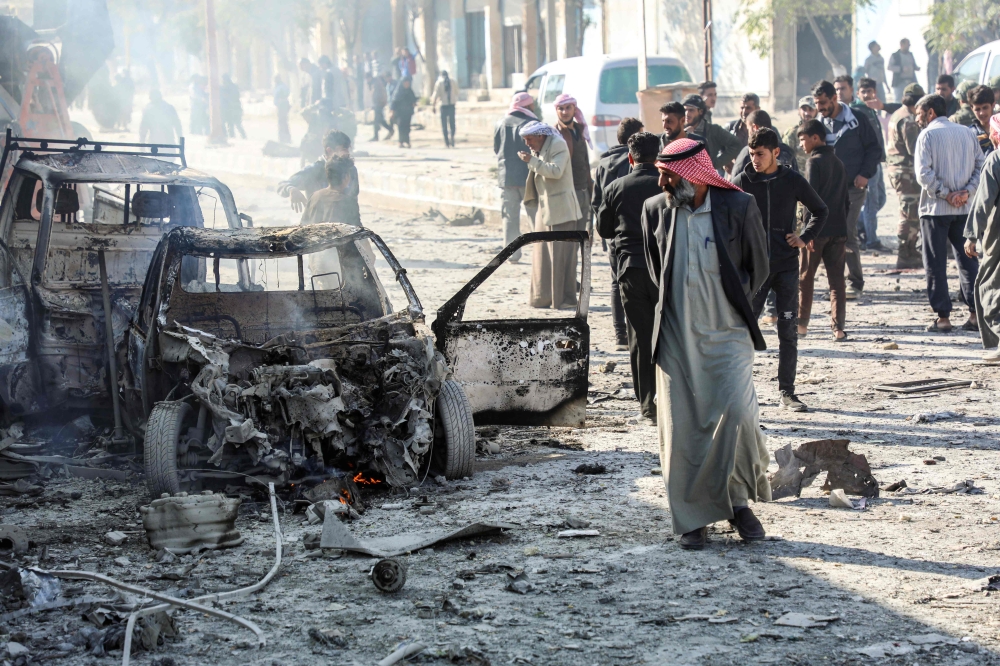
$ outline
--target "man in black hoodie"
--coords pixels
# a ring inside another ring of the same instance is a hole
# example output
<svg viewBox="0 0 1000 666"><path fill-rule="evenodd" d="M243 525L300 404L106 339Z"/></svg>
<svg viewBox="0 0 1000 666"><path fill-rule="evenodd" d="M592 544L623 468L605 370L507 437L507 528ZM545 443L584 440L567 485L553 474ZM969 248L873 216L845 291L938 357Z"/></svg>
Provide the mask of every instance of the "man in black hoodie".
<svg viewBox="0 0 1000 666"><path fill-rule="evenodd" d="M642 212L646 200L660 194L659 175L655 162L659 149L659 137L647 132L639 132L628 139L628 161L632 166L632 172L612 183L604 190L604 198L597 214L597 230L600 236L609 240L617 259L617 265L611 266L617 275L627 323L628 339L634 390L640 401L642 416L655 422L656 406L654 402L656 377L652 349L654 313L658 304L659 291L650 276L643 248Z"/></svg>
<svg viewBox="0 0 1000 666"><path fill-rule="evenodd" d="M626 118L620 123L617 133L618 144L602 154L596 171L592 205L593 211L599 211L604 199L604 189L611 183L628 174L631 169L627 142L634 135L643 130L643 123L637 118ZM629 342L625 318L625 312L622 304L616 267L618 262L614 242L607 245L608 256L612 274L611 291L611 304L613 324L616 337L616 351L625 351L629 349Z"/></svg>
<svg viewBox="0 0 1000 666"><path fill-rule="evenodd" d="M760 128L751 134L748 143L750 150L750 163L734 178L733 183L755 198L767 235L770 266L769 276L754 297L753 304L754 316L759 317L770 289L775 291L778 318L779 356L778 380L782 407L799 412L807 411L807 407L795 396L794 388L797 360L796 320L798 308L799 272L799 249L811 242L821 230L828 214L827 206L805 179L789 167L779 164L780 138L772 128ZM796 234L796 211L798 203L802 203L811 218L800 236Z"/></svg>

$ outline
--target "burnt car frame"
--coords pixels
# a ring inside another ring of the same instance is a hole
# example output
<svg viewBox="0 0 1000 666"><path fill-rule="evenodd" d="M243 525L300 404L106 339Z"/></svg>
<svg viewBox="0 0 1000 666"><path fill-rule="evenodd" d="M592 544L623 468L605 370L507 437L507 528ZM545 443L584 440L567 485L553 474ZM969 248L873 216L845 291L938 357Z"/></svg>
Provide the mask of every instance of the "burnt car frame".
<svg viewBox="0 0 1000 666"><path fill-rule="evenodd" d="M0 398L6 418L59 411L65 415L80 409L104 411L113 392L109 390L110 339L120 340L136 304L151 256L164 233L178 226L204 226L206 210L203 197L212 201L213 222L230 228L242 225L231 192L216 179L186 167L183 145L115 143L13 137L8 129L0 170L10 174L0 205Z"/></svg>
<svg viewBox="0 0 1000 666"><path fill-rule="evenodd" d="M346 471L375 475L393 486L410 486L432 471L455 479L473 474L476 422L582 425L586 403L589 287L585 279L577 312L555 319L461 321L469 296L519 247L534 242L569 241L582 247L584 277L589 275L589 238L584 232L554 232L525 235L506 248L439 312L436 341L424 322L423 308L406 272L380 237L366 229L331 223L299 227L232 230L176 229L165 235L154 255L140 301L119 353L120 385L130 428L143 439L147 482L153 497L249 477L261 482L306 484ZM375 253L385 261L406 298L406 307L394 311L376 270Z"/></svg>

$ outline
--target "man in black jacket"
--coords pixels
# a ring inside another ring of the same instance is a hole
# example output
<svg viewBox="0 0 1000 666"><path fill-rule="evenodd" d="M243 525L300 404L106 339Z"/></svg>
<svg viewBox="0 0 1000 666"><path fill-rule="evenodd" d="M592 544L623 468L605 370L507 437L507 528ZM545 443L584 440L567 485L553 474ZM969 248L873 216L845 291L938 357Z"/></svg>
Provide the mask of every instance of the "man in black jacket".
<svg viewBox="0 0 1000 666"><path fill-rule="evenodd" d="M831 326L836 342L847 340L844 330L846 313L844 272L850 201L847 172L832 148L826 143L827 127L817 120L811 120L800 126L798 133L801 148L809 155L806 165L806 179L827 205L829 212L825 223L819 233L801 252L800 273L800 300L798 320L798 335L803 338L807 333L812 307L815 276L821 260L825 267L829 283L831 306Z"/></svg>
<svg viewBox="0 0 1000 666"><path fill-rule="evenodd" d="M652 421L656 420L655 389L655 368L652 356L653 318L659 294L650 277L644 254L641 218L645 200L661 193L659 173L654 163L659 150L659 140L656 135L646 132L638 132L628 139L628 163L632 165L632 172L608 185L604 192L604 198L597 214L597 230L600 236L609 240L618 263L611 268L616 274L627 323L627 334L634 390L640 402L642 416Z"/></svg>
<svg viewBox="0 0 1000 666"><path fill-rule="evenodd" d="M599 211L603 203L604 189L611 183L628 174L631 168L627 143L631 137L644 129L641 121L635 118L626 118L620 123L617 133L618 145L612 147L602 155L596 171L592 205L593 211ZM614 242L607 244L610 269L612 274L611 293L611 304L613 324L616 337L616 351L624 351L629 349L629 341L624 311L619 288L617 269L618 262Z"/></svg>
<svg viewBox="0 0 1000 666"><path fill-rule="evenodd" d="M825 222L828 213L827 206L804 178L787 166L781 165L779 159L781 149L778 134L771 128L762 128L753 132L749 137L750 163L732 182L745 192L754 196L767 232L770 270L769 276L753 299L754 316L759 316L764 307L769 290L775 291L778 321L779 353L778 380L782 407L797 412L807 411L806 405L799 400L794 391L797 357L796 317L798 309L799 271L798 266L799 250L815 238ZM810 219L800 235L796 235L796 210L800 202L810 214Z"/></svg>
<svg viewBox="0 0 1000 666"><path fill-rule="evenodd" d="M794 149L781 141L779 135L779 146L778 161L781 165L789 167L793 172L800 173ZM773 128L772 120L766 111L760 109L751 113L746 120L751 133L762 128ZM751 162L750 155L752 150L748 145L741 150L734 162L732 172L728 179L732 181L743 172Z"/></svg>
<svg viewBox="0 0 1000 666"><path fill-rule="evenodd" d="M517 156L520 152L531 153L518 131L523 124L538 119L533 110L535 100L526 91L514 95L506 116L496 124L494 138L494 152L497 156L498 164L497 173L499 186L502 192L501 212L504 228L504 241L507 246L520 236L520 217L528 171L527 164ZM515 262L519 261L521 253L518 249L509 260Z"/></svg>
<svg viewBox="0 0 1000 666"><path fill-rule="evenodd" d="M848 177L850 204L847 222L847 265L851 289L848 298L856 299L861 295L864 285L857 228L858 218L865 201L868 181L875 176L882 157L882 147L876 131L867 119L856 115L849 106L839 101L833 84L822 80L813 87L813 95L827 133L826 141L843 164Z"/></svg>

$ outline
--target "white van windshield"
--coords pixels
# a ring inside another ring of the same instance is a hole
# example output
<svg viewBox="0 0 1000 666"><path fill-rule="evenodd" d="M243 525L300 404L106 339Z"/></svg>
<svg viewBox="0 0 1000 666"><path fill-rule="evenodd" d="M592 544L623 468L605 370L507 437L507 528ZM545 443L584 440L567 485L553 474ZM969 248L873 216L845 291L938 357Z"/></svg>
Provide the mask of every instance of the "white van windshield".
<svg viewBox="0 0 1000 666"><path fill-rule="evenodd" d="M638 66L624 66L606 69L602 71L599 83L599 98L601 103L608 104L637 104L636 95L638 91ZM692 80L686 69L679 65L660 64L648 66L648 85L653 86Z"/></svg>

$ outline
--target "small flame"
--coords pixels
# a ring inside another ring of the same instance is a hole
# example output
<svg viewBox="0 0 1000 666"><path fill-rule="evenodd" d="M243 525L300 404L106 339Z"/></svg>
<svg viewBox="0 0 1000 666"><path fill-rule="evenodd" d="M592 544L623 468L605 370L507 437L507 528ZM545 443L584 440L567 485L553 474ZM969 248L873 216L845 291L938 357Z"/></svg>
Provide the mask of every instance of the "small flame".
<svg viewBox="0 0 1000 666"><path fill-rule="evenodd" d="M352 480L355 483L361 485L375 485L380 484L383 482L378 479L370 477L366 477L360 472L354 476Z"/></svg>

